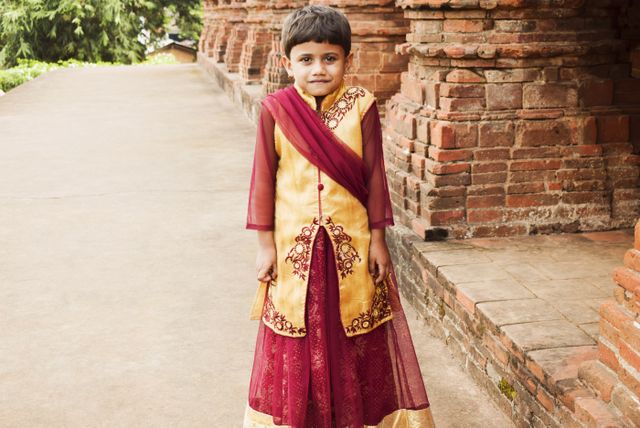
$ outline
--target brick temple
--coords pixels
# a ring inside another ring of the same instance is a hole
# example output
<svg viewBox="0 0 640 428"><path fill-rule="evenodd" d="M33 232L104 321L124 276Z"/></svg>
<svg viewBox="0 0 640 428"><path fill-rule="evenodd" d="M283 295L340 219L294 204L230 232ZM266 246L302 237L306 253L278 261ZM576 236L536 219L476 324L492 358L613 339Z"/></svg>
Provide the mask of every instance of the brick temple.
<svg viewBox="0 0 640 428"><path fill-rule="evenodd" d="M352 23L354 63L347 82L373 90L384 115L385 155L397 227L387 233L404 293L458 354L461 361L519 426L640 426L640 226L635 224L640 216L640 0L373 0L349 1L316 1L342 10ZM198 61L255 120L262 97L291 83L279 65L281 25L286 14L308 2L271 0L204 2L205 24L199 46ZM597 313L595 319L582 319L554 306L553 284L580 287L579 281L588 281L593 293L579 302ZM530 273L551 285L536 294L521 268L517 275L507 270L514 250L522 260L536 253L542 270L529 263ZM600 250L617 255L604 261L619 265L612 277L610 265L602 264L606 281L595 267L573 277L560 268L582 258L597 266ZM485 260L484 285L465 275L468 257ZM533 344L529 333L534 326L553 333ZM554 265L541 257L564 244L575 250L555 253ZM512 279L521 275L523 280L508 288L502 271ZM559 312L559 318L548 317L551 310ZM628 232L635 225L635 238Z"/></svg>

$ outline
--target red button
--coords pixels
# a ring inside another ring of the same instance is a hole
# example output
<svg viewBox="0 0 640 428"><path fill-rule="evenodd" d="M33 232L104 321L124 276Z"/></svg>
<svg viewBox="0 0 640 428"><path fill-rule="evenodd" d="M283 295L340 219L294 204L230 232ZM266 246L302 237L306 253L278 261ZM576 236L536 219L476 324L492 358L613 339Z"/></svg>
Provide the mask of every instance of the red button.
<svg viewBox="0 0 640 428"><path fill-rule="evenodd" d="M318 190L321 191L324 189L324 185L321 183L320 182L317 186Z"/></svg>

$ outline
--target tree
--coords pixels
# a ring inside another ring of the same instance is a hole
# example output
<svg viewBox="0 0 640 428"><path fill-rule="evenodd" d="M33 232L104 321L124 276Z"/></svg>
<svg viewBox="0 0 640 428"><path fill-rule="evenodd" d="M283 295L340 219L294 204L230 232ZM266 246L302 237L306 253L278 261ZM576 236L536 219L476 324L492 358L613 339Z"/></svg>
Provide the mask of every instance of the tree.
<svg viewBox="0 0 640 428"><path fill-rule="evenodd" d="M171 1L167 0L0 0L0 67L10 67L16 64L18 58L33 59L54 62L60 60L75 59L92 62L105 61L128 63L135 63L144 60L146 46L164 38L169 15L174 15L179 26L184 26L187 38L199 34L202 20L200 0ZM147 39L140 35L144 33L148 35Z"/></svg>

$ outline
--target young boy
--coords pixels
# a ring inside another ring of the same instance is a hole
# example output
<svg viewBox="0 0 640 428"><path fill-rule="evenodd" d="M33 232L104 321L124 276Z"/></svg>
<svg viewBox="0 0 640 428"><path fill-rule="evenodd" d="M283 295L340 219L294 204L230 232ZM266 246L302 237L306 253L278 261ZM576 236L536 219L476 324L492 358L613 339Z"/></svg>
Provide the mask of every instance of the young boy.
<svg viewBox="0 0 640 428"><path fill-rule="evenodd" d="M257 277L261 285L252 311L254 318L261 318L244 427L286 426L299 427L433 427L429 404L402 308L383 230L394 223L385 175L380 122L374 96L362 87L347 87L343 78L352 60L350 26L344 14L325 6L307 6L287 16L282 30L283 64L295 85L273 93L263 101L257 136L246 228L258 230Z"/></svg>

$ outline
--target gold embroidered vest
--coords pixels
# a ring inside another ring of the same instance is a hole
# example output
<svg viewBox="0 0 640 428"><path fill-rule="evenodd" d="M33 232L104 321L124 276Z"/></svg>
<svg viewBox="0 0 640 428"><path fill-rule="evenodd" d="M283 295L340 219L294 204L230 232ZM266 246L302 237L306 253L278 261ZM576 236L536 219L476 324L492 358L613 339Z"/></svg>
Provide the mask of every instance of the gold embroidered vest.
<svg viewBox="0 0 640 428"><path fill-rule="evenodd" d="M262 317L265 324L278 334L294 337L306 335L305 316L305 305L314 239L321 226L325 227L332 243L339 281L340 313L343 328L348 337L368 332L392 317L386 280L376 286L368 270L370 235L366 208L348 191L321 171L296 150L276 124L274 132L276 153L279 157L276 185L274 236L277 253L277 281L267 284L262 283L254 302L252 318ZM362 157L361 119L375 100L373 94L361 87L347 87L344 83L322 100L320 114L323 121L341 141ZM316 98L294 84L299 94L312 109L316 110Z"/></svg>

